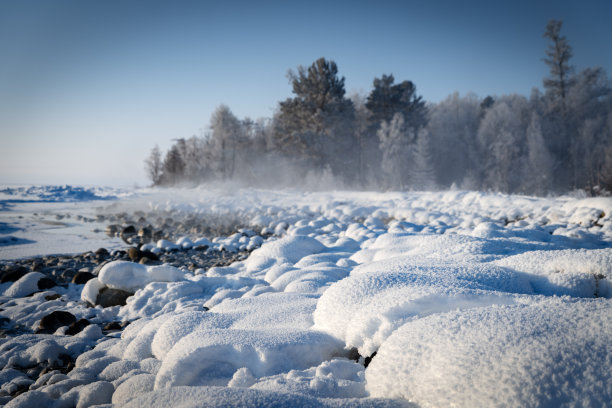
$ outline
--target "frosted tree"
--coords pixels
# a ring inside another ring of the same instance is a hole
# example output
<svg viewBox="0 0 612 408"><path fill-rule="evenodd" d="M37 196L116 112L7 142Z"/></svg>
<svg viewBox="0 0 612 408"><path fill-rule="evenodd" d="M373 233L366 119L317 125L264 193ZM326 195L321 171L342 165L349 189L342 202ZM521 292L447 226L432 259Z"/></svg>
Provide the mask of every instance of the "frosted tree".
<svg viewBox="0 0 612 408"><path fill-rule="evenodd" d="M526 132L527 153L525 169L522 185L525 192L531 194L542 195L550 191L552 187L554 167L554 159L546 146L542 133L539 116L533 112L531 120Z"/></svg>
<svg viewBox="0 0 612 408"><path fill-rule="evenodd" d="M145 166L149 179L152 181L153 185L158 185L162 182L163 169L163 165L161 157L161 152L159 146L155 145L151 152L149 156L145 161Z"/></svg>
<svg viewBox="0 0 612 408"><path fill-rule="evenodd" d="M412 160L409 169L409 179L411 184L411 188L416 190L425 191L436 189L435 176L433 166L433 159L430 135L428 130L424 128L418 132L416 142L411 150L412 154Z"/></svg>
<svg viewBox="0 0 612 408"><path fill-rule="evenodd" d="M432 147L432 157L436 178L442 186L447 187L454 183L461 184L468 177L473 179L471 186L478 183L478 176L481 171L477 139L477 135L482 113L481 102L477 95L471 94L461 97L458 93L454 93L436 105L432 106L429 110L429 119L426 127L429 133Z"/></svg>
<svg viewBox="0 0 612 408"><path fill-rule="evenodd" d="M203 181L208 176L209 164L206 159L206 144L204 138L193 136L187 139L182 142L183 149L182 154L185 164L185 175L186 179L195 182Z"/></svg>
<svg viewBox="0 0 612 408"><path fill-rule="evenodd" d="M483 186L485 188L506 192L515 192L521 182L520 177L521 149L525 144L526 125L523 119L529 111L526 98L515 95L511 95L496 101L494 105L488 109L480 125L478 137L481 148L484 153L483 159L484 163L483 169L484 173Z"/></svg>
<svg viewBox="0 0 612 408"><path fill-rule="evenodd" d="M209 147L213 165L213 170L224 180L233 178L236 167L237 158L239 151L244 145L244 139L240 122L227 106L221 104L211 116L210 125L211 130Z"/></svg>
<svg viewBox="0 0 612 408"><path fill-rule="evenodd" d="M183 181L184 172L185 168L185 164L180 152L180 150L176 143L168 151L164 159L163 166L163 183L172 185Z"/></svg>
<svg viewBox="0 0 612 408"><path fill-rule="evenodd" d="M380 143L380 148L382 152L382 169L386 177L386 186L392 188L398 188L402 191L405 187L407 162L409 158L409 144L407 135L404 127L405 123L402 113L396 113L393 117L390 122L383 121L377 133Z"/></svg>

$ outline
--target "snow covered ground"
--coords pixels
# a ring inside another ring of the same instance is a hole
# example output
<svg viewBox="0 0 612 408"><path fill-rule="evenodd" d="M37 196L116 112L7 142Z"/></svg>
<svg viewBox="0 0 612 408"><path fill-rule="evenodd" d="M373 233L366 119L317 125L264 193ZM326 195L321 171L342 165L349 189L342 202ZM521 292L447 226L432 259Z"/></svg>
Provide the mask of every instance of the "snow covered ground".
<svg viewBox="0 0 612 408"><path fill-rule="evenodd" d="M263 244L240 263L193 272L168 266L151 267L127 262L108 263L90 282L31 294L39 276L28 274L16 282L0 284L0 317L34 330L43 314L63 309L94 323L75 336L65 335L66 327L53 334L26 334L0 339L0 397L9 406L39 406L64 407L103 404L132 407L205 406L419 406L423 407L568 406L612 406L612 198L540 198L460 191L413 193L320 192L206 189L142 190L114 198L106 204L115 210L158 209L198 213L229 212L273 235L267 239L237 235L213 240L229 250L256 241ZM64 355L76 358L75 368L65 374L50 372L33 381L23 369ZM104 286L136 292L123 307L93 308L86 306ZM18 219L10 220L18 206L1 209L5 231L16 227L28 235L30 227ZM99 325L112 320L131 321L119 336L103 335ZM9 242L0 247L0 258L11 258L15 246ZM29 390L13 399L8 396L13 388L26 385ZM77 200L75 211L91 211L86 201ZM88 237L75 237L72 241L93 243ZM190 237L177 243L183 245L202 237ZM58 252L79 252L67 245ZM51 291L62 297L46 300ZM41 206L58 204L36 202Z"/></svg>

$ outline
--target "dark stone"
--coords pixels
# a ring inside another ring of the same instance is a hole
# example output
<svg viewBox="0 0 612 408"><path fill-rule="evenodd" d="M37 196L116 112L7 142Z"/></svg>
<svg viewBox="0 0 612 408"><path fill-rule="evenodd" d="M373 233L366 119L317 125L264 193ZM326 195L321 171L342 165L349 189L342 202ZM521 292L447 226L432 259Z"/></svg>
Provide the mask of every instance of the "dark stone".
<svg viewBox="0 0 612 408"><path fill-rule="evenodd" d="M110 256L110 253L104 248L99 248L99 249L95 251L94 255L97 260L103 260Z"/></svg>
<svg viewBox="0 0 612 408"><path fill-rule="evenodd" d="M138 248L132 247L127 250L128 257L133 261L136 262L141 258L141 252Z"/></svg>
<svg viewBox="0 0 612 408"><path fill-rule="evenodd" d="M143 227L139 229L138 234L140 237L148 239L151 239L153 235L153 231L152 231L151 227Z"/></svg>
<svg viewBox="0 0 612 408"><path fill-rule="evenodd" d="M105 232L109 237L115 237L119 230L120 230L120 226L119 226L115 224L111 224L106 227Z"/></svg>
<svg viewBox="0 0 612 408"><path fill-rule="evenodd" d="M88 320L84 319L80 319L70 325L66 332L67 335L74 335L80 332L91 323Z"/></svg>
<svg viewBox="0 0 612 408"><path fill-rule="evenodd" d="M56 293L54 294L46 295L45 298L48 301L56 300L62 297L61 296L61 295Z"/></svg>
<svg viewBox="0 0 612 408"><path fill-rule="evenodd" d="M66 281L72 281L78 272L71 268L67 268L69 269L64 270L60 275L61 278Z"/></svg>
<svg viewBox="0 0 612 408"><path fill-rule="evenodd" d="M103 330L108 331L115 331L122 330L122 328L123 328L119 322L113 321L115 322L110 322L106 324L103 328Z"/></svg>
<svg viewBox="0 0 612 408"><path fill-rule="evenodd" d="M367 368L373 358L376 356L377 352L375 351L371 356L367 357L365 357L364 362L364 368Z"/></svg>
<svg viewBox="0 0 612 408"><path fill-rule="evenodd" d="M350 360L359 361L360 357L361 357L359 353L357 348L354 347L349 350L347 358Z"/></svg>
<svg viewBox="0 0 612 408"><path fill-rule="evenodd" d="M40 290L44 290L52 288L58 285L57 284L56 282L50 278L46 277L42 277L38 282L37 285Z"/></svg>
<svg viewBox="0 0 612 408"><path fill-rule="evenodd" d="M164 237L164 233L163 230L158 230L153 233L153 238L152 236L153 241L158 241Z"/></svg>
<svg viewBox="0 0 612 408"><path fill-rule="evenodd" d="M159 257L154 253L150 251L142 251L141 249L140 253L140 257L145 257L153 261L159 261Z"/></svg>
<svg viewBox="0 0 612 408"><path fill-rule="evenodd" d="M82 272L80 271L76 273L72 279L72 283L79 284L84 284L96 276L89 272Z"/></svg>
<svg viewBox="0 0 612 408"><path fill-rule="evenodd" d="M136 235L138 231L136 229L133 225L130 225L122 229L121 233L121 237L127 236Z"/></svg>
<svg viewBox="0 0 612 408"><path fill-rule="evenodd" d="M118 305L122 306L126 304L126 299L133 294L122 290L105 287L99 293L96 300L96 305L99 305L105 308Z"/></svg>
<svg viewBox="0 0 612 408"><path fill-rule="evenodd" d="M156 262L147 257L141 257L139 261L138 262L139 264L148 265L153 263Z"/></svg>
<svg viewBox="0 0 612 408"><path fill-rule="evenodd" d="M44 316L41 320L39 324L39 328L35 333L45 333L50 334L54 333L57 329L64 326L68 326L77 321L74 315L68 312L64 311L54 311L48 315Z"/></svg>
<svg viewBox="0 0 612 408"><path fill-rule="evenodd" d="M28 271L25 267L21 266L16 266L4 272L0 280L0 283L13 282L17 281L28 273Z"/></svg>

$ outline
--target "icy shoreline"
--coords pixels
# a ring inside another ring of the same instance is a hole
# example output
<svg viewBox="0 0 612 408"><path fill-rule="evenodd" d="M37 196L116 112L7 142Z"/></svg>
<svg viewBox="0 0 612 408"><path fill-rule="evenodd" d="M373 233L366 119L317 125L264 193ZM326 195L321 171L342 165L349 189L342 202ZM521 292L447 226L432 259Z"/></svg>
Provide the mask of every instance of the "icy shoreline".
<svg viewBox="0 0 612 408"><path fill-rule="evenodd" d="M612 312L612 199L540 198L466 192L364 194L359 192L304 193L255 190L227 191L197 190L141 191L138 196L119 200L113 207L129 212L138 209L202 214L226 211L276 235L243 260L198 271L169 267L155 271L130 263L111 265L95 278L100 284L134 292L125 306L87 308L83 300L91 290L75 284L64 290L49 289L26 298L7 297L18 283L0 285L1 316L35 328L41 315L30 311L63 309L96 322L119 320L131 322L119 337L90 328L75 336L65 335L65 326L52 335L0 339L2 391L9 406L86 406L103 403L161 406L169 402L222 406L230 401L235 405L408 406L433 406L604 405L611 400ZM14 368L56 359L65 354L76 356L72 370L30 380ZM20 386L26 391L12 400L10 390ZM374 356L365 369L363 358ZM59 299L44 300L55 292ZM187 238L170 244L183 245Z"/></svg>

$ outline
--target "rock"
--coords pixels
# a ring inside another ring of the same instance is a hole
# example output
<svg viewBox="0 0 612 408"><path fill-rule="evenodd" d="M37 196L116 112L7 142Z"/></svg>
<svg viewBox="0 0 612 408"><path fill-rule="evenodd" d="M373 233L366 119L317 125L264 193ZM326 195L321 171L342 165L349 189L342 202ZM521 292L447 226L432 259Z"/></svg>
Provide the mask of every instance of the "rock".
<svg viewBox="0 0 612 408"><path fill-rule="evenodd" d="M69 268L65 270L60 274L60 278L64 280L65 281L72 281L78 272L71 268Z"/></svg>
<svg viewBox="0 0 612 408"><path fill-rule="evenodd" d="M68 329L67 329L65 334L70 335L74 335L80 332L91 323L86 319L79 319L79 320L71 324Z"/></svg>
<svg viewBox="0 0 612 408"><path fill-rule="evenodd" d="M145 257L153 261L159 261L159 257L154 253L150 251L140 251L140 258Z"/></svg>
<svg viewBox="0 0 612 408"><path fill-rule="evenodd" d="M83 272L79 271L74 275L72 279L72 283L79 284L84 284L91 279L96 277L92 273L88 272Z"/></svg>
<svg viewBox="0 0 612 408"><path fill-rule="evenodd" d="M158 230L153 233L152 239L153 241L157 241L164 238L164 234L163 230Z"/></svg>
<svg viewBox="0 0 612 408"><path fill-rule="evenodd" d="M28 271L25 267L21 266L15 266L3 272L1 279L0 278L0 283L13 282L17 281L28 273Z"/></svg>
<svg viewBox="0 0 612 408"><path fill-rule="evenodd" d="M100 261L105 259L110 256L110 255L107 249L103 248L98 248L100 249L96 250L94 254L96 259Z"/></svg>
<svg viewBox="0 0 612 408"><path fill-rule="evenodd" d="M127 250L128 257L133 261L136 262L141 258L141 252L138 248L132 247Z"/></svg>
<svg viewBox="0 0 612 408"><path fill-rule="evenodd" d="M120 229L120 226L115 224L111 224L106 227L105 232L109 237L115 237Z"/></svg>
<svg viewBox="0 0 612 408"><path fill-rule="evenodd" d="M68 326L76 322L76 319L74 315L68 312L64 311L54 311L48 315L44 316L41 320L39 324L39 329L36 330L36 333L45 333L50 334L54 333L57 329L64 326Z"/></svg>
<svg viewBox="0 0 612 408"><path fill-rule="evenodd" d="M60 296L62 295L55 293L53 294L47 295L45 296L45 300L49 301L56 300L62 297Z"/></svg>
<svg viewBox="0 0 612 408"><path fill-rule="evenodd" d="M123 328L119 322L114 321L114 322L107 323L103 328L103 330L108 331L115 331L122 330L122 328Z"/></svg>
<svg viewBox="0 0 612 408"><path fill-rule="evenodd" d="M140 228L138 232L138 236L148 241L150 241L151 240L153 235L153 231L151 227L150 226L148 227L144 227Z"/></svg>
<svg viewBox="0 0 612 408"><path fill-rule="evenodd" d="M46 277L42 277L44 278L39 279L37 285L40 290L44 290L52 288L58 285L57 284L53 279Z"/></svg>
<svg viewBox="0 0 612 408"><path fill-rule="evenodd" d="M126 299L133 294L122 290L105 287L98 294L96 301L96 305L99 305L105 308L115 306L122 306L126 304Z"/></svg>
<svg viewBox="0 0 612 408"><path fill-rule="evenodd" d="M135 227L133 225L129 225L122 230L120 236L126 243L130 243L130 239L137 235L137 231Z"/></svg>

